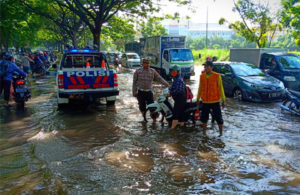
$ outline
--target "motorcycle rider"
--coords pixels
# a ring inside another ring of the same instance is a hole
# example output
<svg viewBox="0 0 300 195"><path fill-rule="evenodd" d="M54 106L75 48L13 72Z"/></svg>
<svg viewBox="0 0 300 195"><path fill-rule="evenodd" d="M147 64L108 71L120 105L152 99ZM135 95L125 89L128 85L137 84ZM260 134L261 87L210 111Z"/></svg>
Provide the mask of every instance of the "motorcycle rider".
<svg viewBox="0 0 300 195"><path fill-rule="evenodd" d="M4 97L5 105L3 105L7 108L11 107L11 105L9 103L10 92L12 80L13 78L13 73L16 72L20 74L25 77L26 75L13 61L14 58L10 55L9 54L5 54L4 59L5 63L7 63L7 69L2 78L2 80L0 88L0 94L1 96L3 90L4 92ZM3 63L0 64L3 65Z"/></svg>
<svg viewBox="0 0 300 195"><path fill-rule="evenodd" d="M22 55L21 59L21 63L23 66L23 70L27 75L30 71L31 73L30 65L31 61L33 63L34 61L30 58L27 56L25 52L23 52Z"/></svg>
<svg viewBox="0 0 300 195"><path fill-rule="evenodd" d="M217 61L217 57L215 56L212 57L212 62L216 62Z"/></svg>
<svg viewBox="0 0 300 195"><path fill-rule="evenodd" d="M169 83L162 78L157 71L151 68L150 67L150 60L148 59L143 59L142 61L142 65L143 67L136 70L134 74L133 79L132 92L134 97L137 97L138 102L139 106L139 110L140 110L145 120L145 117L146 105L150 104L154 102L153 93L153 86L152 84L154 80L158 81L162 84L167 87L169 87ZM152 116L153 121L154 123L156 119L155 116Z"/></svg>
<svg viewBox="0 0 300 195"><path fill-rule="evenodd" d="M186 98L186 86L180 74L180 69L178 66L174 66L170 68L170 73L173 79L173 82L171 87L170 88L170 94L174 100L173 120L172 121L171 129L175 129L179 122L180 127L183 127L184 125L184 112L183 112L185 109L187 96Z"/></svg>

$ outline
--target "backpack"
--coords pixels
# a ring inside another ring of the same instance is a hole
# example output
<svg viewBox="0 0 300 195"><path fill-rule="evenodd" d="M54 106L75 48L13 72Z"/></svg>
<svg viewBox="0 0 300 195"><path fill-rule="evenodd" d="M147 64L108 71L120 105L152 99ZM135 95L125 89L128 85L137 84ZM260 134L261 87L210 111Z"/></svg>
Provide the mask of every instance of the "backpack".
<svg viewBox="0 0 300 195"><path fill-rule="evenodd" d="M5 76L5 75L7 72L9 66L9 62L7 60L3 60L0 64L0 76Z"/></svg>
<svg viewBox="0 0 300 195"><path fill-rule="evenodd" d="M193 95L193 94L189 86L186 86L186 90L187 100L190 100L192 103Z"/></svg>

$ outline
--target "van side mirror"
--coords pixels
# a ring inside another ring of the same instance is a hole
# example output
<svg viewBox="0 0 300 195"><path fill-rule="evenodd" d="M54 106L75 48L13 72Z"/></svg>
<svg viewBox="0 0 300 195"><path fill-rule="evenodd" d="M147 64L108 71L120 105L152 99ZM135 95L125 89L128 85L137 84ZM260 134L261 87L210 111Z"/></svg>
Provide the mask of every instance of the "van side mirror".
<svg viewBox="0 0 300 195"><path fill-rule="evenodd" d="M223 75L231 77L234 75L230 72L228 72Z"/></svg>

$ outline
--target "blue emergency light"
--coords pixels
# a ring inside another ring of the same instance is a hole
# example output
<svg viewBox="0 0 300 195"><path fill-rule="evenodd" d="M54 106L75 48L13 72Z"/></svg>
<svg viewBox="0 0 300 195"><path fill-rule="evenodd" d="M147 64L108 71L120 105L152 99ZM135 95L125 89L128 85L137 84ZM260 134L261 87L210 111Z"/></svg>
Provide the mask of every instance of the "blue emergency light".
<svg viewBox="0 0 300 195"><path fill-rule="evenodd" d="M85 52L83 53L94 52L92 53L97 52L99 51L92 49L91 49L66 49L63 51L68 52L76 53L80 53Z"/></svg>

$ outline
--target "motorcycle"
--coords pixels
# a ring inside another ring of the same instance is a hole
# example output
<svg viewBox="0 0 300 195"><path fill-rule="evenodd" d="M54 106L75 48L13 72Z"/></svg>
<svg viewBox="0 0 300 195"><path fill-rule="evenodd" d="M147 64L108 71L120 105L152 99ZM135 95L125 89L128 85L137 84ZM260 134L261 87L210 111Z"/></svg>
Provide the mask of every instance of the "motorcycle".
<svg viewBox="0 0 300 195"><path fill-rule="evenodd" d="M170 127L173 119L173 103L170 102L168 97L169 93L169 89L165 88L162 92L162 93L158 99L158 100L153 103L146 106L146 110L144 116L144 121L148 121L147 119L149 114L152 119L154 118L158 118L161 113L162 117L160 121L161 122L163 122L165 118L166 119ZM190 124L191 122L194 126L196 123L197 117L195 117L195 113L197 113L197 110L201 110L202 104L198 105L197 104L195 99L193 100L187 100L186 107L184 111L185 120L185 124Z"/></svg>
<svg viewBox="0 0 300 195"><path fill-rule="evenodd" d="M13 77L13 90L14 90L13 94L14 100L19 108L24 108L25 102L28 101L29 98L31 98L31 93L27 87L26 86L26 81L24 76L18 74L14 74Z"/></svg>
<svg viewBox="0 0 300 195"><path fill-rule="evenodd" d="M295 91L290 89L286 89L286 94L284 99L281 105L280 105L282 109L286 110L299 116L300 116L300 93L299 91Z"/></svg>

